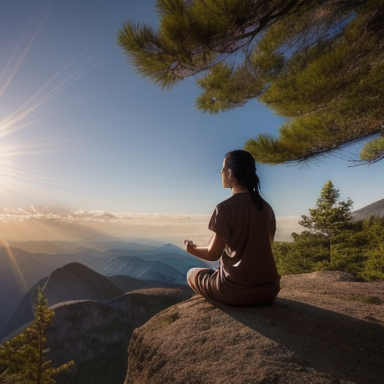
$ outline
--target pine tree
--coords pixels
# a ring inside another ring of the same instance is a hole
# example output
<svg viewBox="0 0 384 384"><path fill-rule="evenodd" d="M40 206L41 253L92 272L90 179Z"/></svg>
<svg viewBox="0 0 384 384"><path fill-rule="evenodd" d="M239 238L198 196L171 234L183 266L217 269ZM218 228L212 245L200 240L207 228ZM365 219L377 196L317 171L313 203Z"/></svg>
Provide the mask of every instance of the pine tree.
<svg viewBox="0 0 384 384"><path fill-rule="evenodd" d="M164 88L169 88L184 78L197 75L197 86L204 91L196 100L196 107L204 112L215 113L238 107L255 98L278 114L287 118L287 122L281 126L278 139L265 132L254 139L248 140L245 146L259 162L274 164L304 161L345 147L358 141L366 140L360 154L360 161L369 163L384 159L384 119L382 111L384 98L384 0L266 0L156 0L156 6L159 17L158 29L129 20L122 27L118 35L118 43L138 73Z"/></svg>
<svg viewBox="0 0 384 384"><path fill-rule="evenodd" d="M364 269L361 274L361 277L365 280L384 280L384 217L376 217L372 216L371 218L363 221L363 230L366 234L369 240L363 255L366 259Z"/></svg>
<svg viewBox="0 0 384 384"><path fill-rule="evenodd" d="M44 297L41 290L39 288L35 310L35 318L31 325L18 335L0 346L0 383L9 384L52 384L56 383L53 376L62 371L67 369L74 364L72 361L59 367L55 368L51 367L51 361L46 358L48 350L46 349L47 339L47 329L54 315L54 311L48 308L48 301Z"/></svg>
<svg viewBox="0 0 384 384"><path fill-rule="evenodd" d="M302 219L299 224L308 229L313 233L324 235L328 240L328 248L329 262L331 257L331 238L341 231L348 228L352 222L351 209L353 204L352 200L348 198L347 201L340 201L339 199L340 195L339 190L335 189L333 184L330 180L323 186L320 197L316 200L316 208L309 209L309 216L301 215Z"/></svg>

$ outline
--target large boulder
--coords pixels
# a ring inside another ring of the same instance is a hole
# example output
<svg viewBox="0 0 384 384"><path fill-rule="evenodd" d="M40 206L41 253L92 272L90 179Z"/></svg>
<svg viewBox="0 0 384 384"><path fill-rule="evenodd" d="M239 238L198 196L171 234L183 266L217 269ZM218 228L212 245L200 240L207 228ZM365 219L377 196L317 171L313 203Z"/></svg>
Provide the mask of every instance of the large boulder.
<svg viewBox="0 0 384 384"><path fill-rule="evenodd" d="M315 273L283 277L281 293L272 306L236 308L210 302L197 295L160 312L133 333L128 349L128 371L125 384L277 384L300 383L323 384L383 384L384 329L384 282L370 283L353 282L350 275L334 272L317 272Z"/></svg>

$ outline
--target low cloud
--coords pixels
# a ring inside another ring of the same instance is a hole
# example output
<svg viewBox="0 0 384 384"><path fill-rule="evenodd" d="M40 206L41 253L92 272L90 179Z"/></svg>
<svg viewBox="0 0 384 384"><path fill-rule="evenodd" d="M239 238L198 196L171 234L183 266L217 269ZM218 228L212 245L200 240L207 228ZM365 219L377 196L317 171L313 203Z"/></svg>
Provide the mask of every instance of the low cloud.
<svg viewBox="0 0 384 384"><path fill-rule="evenodd" d="M185 238L193 239L197 244L206 244L209 240L212 233L207 228L210 215L179 215L157 214L144 214L121 212L66 210L52 209L48 207L37 208L32 206L28 209L18 209L0 208L0 229L1 237L10 240L24 241L39 240L64 241L99 240L117 238L121 239L128 238L149 238L173 243L181 247ZM299 217L277 217L276 241L291 241L291 233L295 231L300 232L302 228L297 224Z"/></svg>
<svg viewBox="0 0 384 384"><path fill-rule="evenodd" d="M177 215L155 214L144 214L121 212L71 210L52 210L47 207L36 209L34 206L29 209L18 209L0 208L0 235L8 240L26 241L37 240L59 240L64 241L99 240L115 238L136 238L155 239L182 245L185 238L192 238L197 242L207 242L211 234L207 227L209 215Z"/></svg>
<svg viewBox="0 0 384 384"><path fill-rule="evenodd" d="M303 231L303 227L298 224L298 223L301 218L302 217L296 216L281 216L276 218L277 224L277 228L275 238L276 241L293 241L292 235L291 237L292 232L296 232L299 233Z"/></svg>

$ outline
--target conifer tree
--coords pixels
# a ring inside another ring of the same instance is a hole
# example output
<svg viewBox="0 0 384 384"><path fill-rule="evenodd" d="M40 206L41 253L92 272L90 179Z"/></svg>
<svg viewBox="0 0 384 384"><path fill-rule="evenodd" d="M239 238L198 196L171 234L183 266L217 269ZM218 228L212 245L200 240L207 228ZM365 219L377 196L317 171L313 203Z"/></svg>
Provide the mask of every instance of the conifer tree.
<svg viewBox="0 0 384 384"><path fill-rule="evenodd" d="M316 201L316 208L309 209L309 216L302 215L302 220L298 223L313 232L322 233L329 237L342 230L347 228L352 221L351 210L353 204L352 200L348 198L347 201L340 201L339 199L340 195L339 190L335 189L333 184L330 180L325 183L322 189L320 197Z"/></svg>
<svg viewBox="0 0 384 384"><path fill-rule="evenodd" d="M384 0L190 0L156 0L156 6L159 17L158 29L130 20L122 25L117 41L138 73L164 88L169 88L184 78L197 75L197 85L203 92L196 100L196 107L204 112L215 113L242 106L253 99L257 99L278 114L288 119L280 128L280 135L277 139L266 132L245 142L245 147L260 162L273 164L304 161L345 147L365 139L359 161L370 163L384 159L384 116L382 112L384 100Z"/></svg>
<svg viewBox="0 0 384 384"><path fill-rule="evenodd" d="M46 346L47 342L47 328L54 315L53 310L49 309L47 300L39 289L34 313L35 318L31 325L18 335L0 346L0 383L9 384L52 384L56 383L53 376L62 371L67 369L74 364L72 361L54 369L51 365L51 361L47 359L46 355L48 351Z"/></svg>
<svg viewBox="0 0 384 384"><path fill-rule="evenodd" d="M323 187L320 196L316 202L316 208L309 209L309 216L302 215L302 220L298 223L311 231L310 232L324 235L328 239L329 257L329 261L331 254L331 238L341 231L348 228L352 221L351 211L353 203L348 197L347 201L340 201L339 199L340 195L339 190L335 189L333 184L329 179Z"/></svg>

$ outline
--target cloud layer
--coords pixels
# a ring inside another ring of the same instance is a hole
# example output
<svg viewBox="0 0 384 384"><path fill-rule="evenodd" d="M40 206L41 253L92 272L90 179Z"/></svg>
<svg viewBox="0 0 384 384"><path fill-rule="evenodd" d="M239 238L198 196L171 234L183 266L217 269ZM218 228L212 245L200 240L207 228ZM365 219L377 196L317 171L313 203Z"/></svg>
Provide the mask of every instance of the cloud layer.
<svg viewBox="0 0 384 384"><path fill-rule="evenodd" d="M123 212L70 210L51 209L47 207L37 208L32 206L28 209L18 209L0 208L0 229L1 237L9 241L14 240L21 241L40 240L58 240L65 241L98 240L117 238L122 239L127 238L149 238L171 242L180 246L185 238L191 238L199 244L208 243L211 233L207 227L210 215L178 215L156 214L142 214ZM290 233L301 230L298 224L298 217L277 217L276 241L291 241Z"/></svg>

